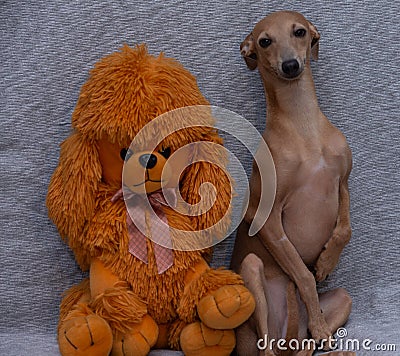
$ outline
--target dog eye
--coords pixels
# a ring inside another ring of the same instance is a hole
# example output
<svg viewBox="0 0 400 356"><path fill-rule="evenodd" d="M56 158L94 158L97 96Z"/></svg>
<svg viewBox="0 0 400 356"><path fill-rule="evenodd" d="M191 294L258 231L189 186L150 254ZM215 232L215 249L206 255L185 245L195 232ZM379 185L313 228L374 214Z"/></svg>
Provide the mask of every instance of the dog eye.
<svg viewBox="0 0 400 356"><path fill-rule="evenodd" d="M259 45L263 48L265 48L269 46L272 42L270 39L266 38L263 38L259 40Z"/></svg>
<svg viewBox="0 0 400 356"><path fill-rule="evenodd" d="M168 159L171 153L171 148L169 147L165 148L162 148L162 149L158 151L165 159Z"/></svg>
<svg viewBox="0 0 400 356"><path fill-rule="evenodd" d="M131 149L123 148L120 152L120 157L125 161L129 160L129 158L133 155L133 151Z"/></svg>
<svg viewBox="0 0 400 356"><path fill-rule="evenodd" d="M305 36L306 34L306 30L304 29L299 29L295 31L294 34L296 37L300 37L300 38Z"/></svg>

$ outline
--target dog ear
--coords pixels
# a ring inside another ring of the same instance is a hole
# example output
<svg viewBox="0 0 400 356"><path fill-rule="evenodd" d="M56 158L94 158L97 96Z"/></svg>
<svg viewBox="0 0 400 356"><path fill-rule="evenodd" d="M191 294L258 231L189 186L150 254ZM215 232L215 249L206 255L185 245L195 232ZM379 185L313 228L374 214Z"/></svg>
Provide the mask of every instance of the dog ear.
<svg viewBox="0 0 400 356"><path fill-rule="evenodd" d="M241 54L246 62L247 66L250 70L253 70L257 68L257 56L255 52L254 38L252 33L250 33L241 44L240 47Z"/></svg>
<svg viewBox="0 0 400 356"><path fill-rule="evenodd" d="M319 44L320 34L317 29L312 23L308 21L308 23L311 35L312 40L311 41L311 57L316 61L318 60L319 52Z"/></svg>
<svg viewBox="0 0 400 356"><path fill-rule="evenodd" d="M78 240L81 239L82 232L87 221L92 217L95 207L95 200L99 182L101 181L102 174L102 170L99 159L97 146L95 142L91 142L78 132L75 132L61 144L59 163L51 179L46 202L50 217L57 227L61 236L68 241L69 245L73 248L79 245Z"/></svg>

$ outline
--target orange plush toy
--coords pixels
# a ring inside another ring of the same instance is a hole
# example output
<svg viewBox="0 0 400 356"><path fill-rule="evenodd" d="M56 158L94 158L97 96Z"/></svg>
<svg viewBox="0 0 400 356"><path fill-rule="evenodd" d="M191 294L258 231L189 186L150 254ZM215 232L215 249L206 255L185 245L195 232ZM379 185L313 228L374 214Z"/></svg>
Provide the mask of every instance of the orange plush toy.
<svg viewBox="0 0 400 356"><path fill-rule="evenodd" d="M136 215L130 218L121 193L123 166L125 181L132 196L156 196L155 200L162 201L164 188L178 190L177 205L185 203L195 207L203 198L214 201L212 207L196 215L184 214L164 202L158 206L158 213L176 233L170 234L177 245L184 243L178 232L184 231L184 240L193 232L210 228L214 236L223 236L228 226L227 221L217 224L230 210L232 191L228 175L223 171L224 158L212 151L223 142L212 125L212 116L201 110L201 125L186 125L192 119L176 111L170 124L182 121L186 127L171 133L166 122L156 130L142 134L138 144L144 150L131 152L130 143L146 125L162 114L181 107L209 104L200 92L193 76L176 61L163 56L155 57L148 54L143 44L133 49L127 46L99 61L91 72L88 81L84 84L72 118L73 133L62 143L59 164L51 180L47 200L49 215L72 250L81 268L89 271L89 278L68 290L61 304L58 332L59 347L62 355L90 356L113 355L147 355L152 348L181 349L187 355L229 355L235 345L234 328L246 320L254 311L254 300L238 275L228 270L210 268L206 261L210 253L209 248L187 250L163 248L152 239L153 230L145 211L134 206ZM189 162L180 163L183 170L175 177L177 184L170 183L178 171L173 165L166 169L170 157L182 147L194 142L207 142L215 144L192 149ZM201 186L208 182L215 187L213 199L202 196ZM154 150L146 151L146 140L152 141L164 135ZM139 232L134 223L142 211L145 231ZM221 161L221 166L206 162L210 156Z"/></svg>

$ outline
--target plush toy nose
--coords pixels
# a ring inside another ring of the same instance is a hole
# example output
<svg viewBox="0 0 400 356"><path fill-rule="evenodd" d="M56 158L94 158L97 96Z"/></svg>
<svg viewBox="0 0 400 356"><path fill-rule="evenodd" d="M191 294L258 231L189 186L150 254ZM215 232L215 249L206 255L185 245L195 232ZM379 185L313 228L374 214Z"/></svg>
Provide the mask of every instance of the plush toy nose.
<svg viewBox="0 0 400 356"><path fill-rule="evenodd" d="M157 163L157 157L153 154L144 154L139 157L139 162L144 168L149 169L154 168Z"/></svg>
<svg viewBox="0 0 400 356"><path fill-rule="evenodd" d="M297 60L296 59L292 59L282 63L282 69L284 73L290 76L292 76L296 75L299 69L299 64Z"/></svg>

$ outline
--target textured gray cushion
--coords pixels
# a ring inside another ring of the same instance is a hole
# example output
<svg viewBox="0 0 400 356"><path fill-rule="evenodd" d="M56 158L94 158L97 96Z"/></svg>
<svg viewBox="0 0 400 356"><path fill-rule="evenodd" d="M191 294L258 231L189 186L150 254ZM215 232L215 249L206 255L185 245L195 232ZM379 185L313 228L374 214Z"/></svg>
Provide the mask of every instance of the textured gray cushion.
<svg viewBox="0 0 400 356"><path fill-rule="evenodd" d="M211 103L234 111L246 117L261 131L265 125L265 104L261 81L257 73L248 71L239 54L239 45L255 23L270 11L287 8L302 11L321 31L320 61L312 64L320 104L325 114L346 134L354 155L354 168L350 179L353 237L336 270L321 287L327 289L339 286L345 287L353 297L354 308L347 326L349 338L372 339L374 344L397 343L397 352L382 352L378 355L397 355L400 351L399 296L400 292L399 273L400 144L399 29L400 18L398 4L393 1L362 1L305 0L294 5L280 1L212 1L201 4L195 0L153 1L73 1L13 1L0 2L0 108L0 355L57 355L56 330L59 305L63 291L83 277L67 247L63 244L47 216L45 197L50 177L58 161L59 143L69 135L71 115L81 86L86 80L88 71L99 58L119 48L123 43L134 44L146 42L151 53L157 54L161 51L179 60L197 77L200 88ZM231 237L216 248L215 265L228 265L233 241ZM245 167L250 168L250 158L243 155ZM361 350L360 355L376 354Z"/></svg>

